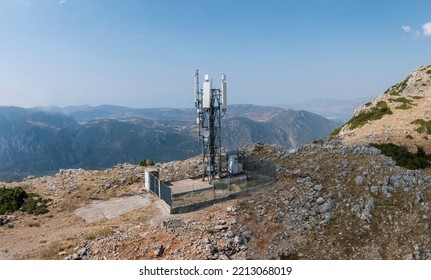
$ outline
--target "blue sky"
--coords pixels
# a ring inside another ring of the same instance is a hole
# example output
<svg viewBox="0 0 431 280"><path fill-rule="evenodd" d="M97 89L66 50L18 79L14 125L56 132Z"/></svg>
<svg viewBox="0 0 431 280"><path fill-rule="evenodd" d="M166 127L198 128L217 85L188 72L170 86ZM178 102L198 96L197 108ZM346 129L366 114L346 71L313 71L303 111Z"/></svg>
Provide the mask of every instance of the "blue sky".
<svg viewBox="0 0 431 280"><path fill-rule="evenodd" d="M54 105L62 106L86 104L90 105L111 104L135 107L193 107L193 71L198 68L201 74L209 73L217 85L221 73L227 73L230 103L251 103L259 105L273 105L291 103L317 98L351 99L375 96L401 80L417 67L431 64L431 22L431 1L396 1L342 0L312 1L269 0L263 1L159 0L0 0L0 104L28 107Z"/></svg>

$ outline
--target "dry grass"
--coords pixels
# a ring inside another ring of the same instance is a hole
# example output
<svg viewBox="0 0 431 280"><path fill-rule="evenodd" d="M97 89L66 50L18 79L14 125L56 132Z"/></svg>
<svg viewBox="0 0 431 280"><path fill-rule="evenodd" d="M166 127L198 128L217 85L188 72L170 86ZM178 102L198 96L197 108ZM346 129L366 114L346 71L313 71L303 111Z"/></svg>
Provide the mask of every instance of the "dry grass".
<svg viewBox="0 0 431 280"><path fill-rule="evenodd" d="M108 227L101 227L103 228L98 228L90 231L90 232L85 235L85 240L93 240L97 238L103 238L112 235L114 232L112 228Z"/></svg>

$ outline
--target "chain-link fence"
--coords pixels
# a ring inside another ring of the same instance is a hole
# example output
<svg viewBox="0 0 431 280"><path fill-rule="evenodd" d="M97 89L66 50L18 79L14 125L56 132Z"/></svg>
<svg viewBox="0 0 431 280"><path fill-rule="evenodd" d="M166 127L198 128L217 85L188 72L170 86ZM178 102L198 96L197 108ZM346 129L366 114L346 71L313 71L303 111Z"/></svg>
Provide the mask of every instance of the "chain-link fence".
<svg viewBox="0 0 431 280"><path fill-rule="evenodd" d="M174 208L183 208L189 206L199 208L199 205L208 205L219 200L237 196L254 188L262 186L276 179L276 165L272 163L253 158L249 158L244 164L244 173L234 176L229 176L213 182L211 187L203 189L195 189L191 186L191 191L178 194L173 194L171 208L175 212Z"/></svg>
<svg viewBox="0 0 431 280"><path fill-rule="evenodd" d="M243 166L244 164L244 170L252 177L264 177L274 179L276 179L277 173L277 169L275 164L271 162L260 160L259 158L253 157L247 157L244 161Z"/></svg>
<svg viewBox="0 0 431 280"><path fill-rule="evenodd" d="M234 176L228 176L215 181L211 185L206 182L204 184L201 180L189 181L185 191L179 192L175 192L170 185L162 181L156 176L150 173L148 174L149 186L149 190L166 203L169 207L171 213L189 212L215 203L239 196L250 190L264 186L276 179L276 165L272 163L253 158L249 158L244 163L244 172Z"/></svg>
<svg viewBox="0 0 431 280"><path fill-rule="evenodd" d="M150 180L149 187L150 187L150 191L154 193L155 195L161 199L166 202L167 205L171 206L172 204L172 192L170 187L168 186L153 174L149 173L148 175Z"/></svg>

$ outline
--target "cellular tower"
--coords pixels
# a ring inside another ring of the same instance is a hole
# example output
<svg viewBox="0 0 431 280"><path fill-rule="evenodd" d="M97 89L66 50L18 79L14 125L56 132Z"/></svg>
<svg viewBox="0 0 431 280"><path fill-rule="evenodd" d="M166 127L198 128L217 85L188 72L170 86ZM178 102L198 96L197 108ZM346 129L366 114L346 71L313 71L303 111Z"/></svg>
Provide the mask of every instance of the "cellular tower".
<svg viewBox="0 0 431 280"><path fill-rule="evenodd" d="M212 81L207 73L205 76L202 90L199 86L199 73L197 69L195 72L195 106L197 109L197 119L199 140L202 144L202 154L203 158L202 179L203 181L207 177L210 184L218 175L219 179L221 175L221 118L225 115L227 108L227 95L226 74L221 74L221 88L213 88Z"/></svg>

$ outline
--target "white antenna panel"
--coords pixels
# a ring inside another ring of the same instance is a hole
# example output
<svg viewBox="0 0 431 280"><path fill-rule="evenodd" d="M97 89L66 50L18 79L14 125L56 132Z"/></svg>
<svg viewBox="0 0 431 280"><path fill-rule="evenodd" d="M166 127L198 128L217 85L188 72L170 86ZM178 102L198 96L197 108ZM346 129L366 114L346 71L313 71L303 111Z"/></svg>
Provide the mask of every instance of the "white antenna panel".
<svg viewBox="0 0 431 280"><path fill-rule="evenodd" d="M198 70L196 70L195 73L195 83L194 94L195 104L197 104L199 100L198 101L199 97L199 90L200 92L199 85L199 77Z"/></svg>
<svg viewBox="0 0 431 280"><path fill-rule="evenodd" d="M223 80L221 89L222 101L221 99L222 105L222 109L227 109L227 85Z"/></svg>
<svg viewBox="0 0 431 280"><path fill-rule="evenodd" d="M203 101L202 107L205 108L210 108L211 106L211 94L212 82L206 79L209 78L208 75L205 75L205 81L203 84L203 92L202 103Z"/></svg>

